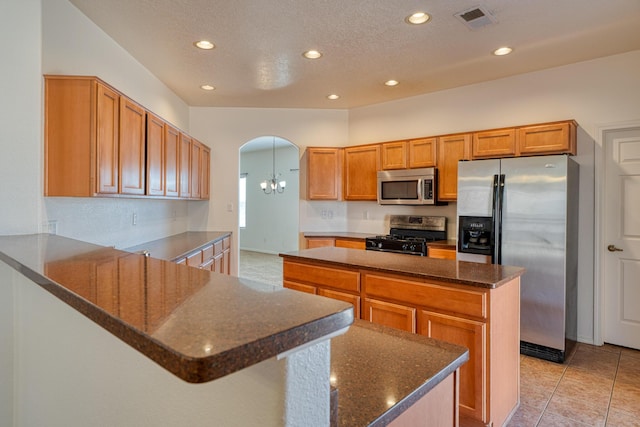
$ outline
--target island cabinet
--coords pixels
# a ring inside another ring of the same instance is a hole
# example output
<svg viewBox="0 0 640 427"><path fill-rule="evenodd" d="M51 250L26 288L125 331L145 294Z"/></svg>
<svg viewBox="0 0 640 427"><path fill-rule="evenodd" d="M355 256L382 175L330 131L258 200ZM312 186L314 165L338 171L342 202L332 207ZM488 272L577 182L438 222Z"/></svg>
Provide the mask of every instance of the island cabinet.
<svg viewBox="0 0 640 427"><path fill-rule="evenodd" d="M290 288L351 302L356 307L361 302L360 318L381 325L421 335L469 348L469 361L461 367L459 404L460 426L503 426L519 406L519 299L519 277L513 278L497 287L474 286L403 274L397 274L357 265L347 267L305 260L284 256L284 286ZM457 262L451 262L451 268L457 268ZM444 264L438 264L438 268L443 268ZM449 261L433 260L440 263Z"/></svg>
<svg viewBox="0 0 640 427"><path fill-rule="evenodd" d="M343 194L345 200L377 200L377 171L380 170L380 144L351 147L344 148L344 187Z"/></svg>
<svg viewBox="0 0 640 427"><path fill-rule="evenodd" d="M283 286L287 288L340 300L352 304L354 308L354 318L361 318L360 275L358 271L333 267L321 266L312 266L308 264L285 261L283 264Z"/></svg>
<svg viewBox="0 0 640 427"><path fill-rule="evenodd" d="M342 194L343 149L339 148L313 147L309 147L306 151L307 177L307 200L341 200Z"/></svg>
<svg viewBox="0 0 640 427"><path fill-rule="evenodd" d="M204 180L208 178L209 168L203 168L204 153L209 148L199 142L192 148L190 136L185 137L189 144L188 151L181 152L180 140L175 138L181 133L134 101L96 77L46 75L45 80L45 196L86 197L176 197L202 199L208 198L208 184L205 190ZM187 191L180 194L178 185L182 182ZM198 157L197 162L191 163L191 157ZM192 186L196 196L191 196Z"/></svg>
<svg viewBox="0 0 640 427"><path fill-rule="evenodd" d="M471 160L471 148L472 134L460 134L444 136L438 138L438 193L437 197L438 201L457 201L457 188L458 160Z"/></svg>

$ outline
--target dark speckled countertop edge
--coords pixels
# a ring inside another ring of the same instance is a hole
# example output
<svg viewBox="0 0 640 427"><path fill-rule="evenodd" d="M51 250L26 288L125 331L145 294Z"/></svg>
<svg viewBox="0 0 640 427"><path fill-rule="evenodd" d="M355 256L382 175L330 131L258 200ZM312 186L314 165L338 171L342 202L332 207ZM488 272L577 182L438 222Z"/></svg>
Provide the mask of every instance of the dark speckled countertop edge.
<svg viewBox="0 0 640 427"><path fill-rule="evenodd" d="M338 413L338 426L385 426L399 416L456 370L469 360L469 352L467 348L444 342L423 336L394 329L362 320L356 319L347 333L332 342L332 372L337 370L339 376L349 375L347 388L338 386L338 403L342 394L345 399L345 393L356 391L356 395L349 396L348 401L355 404L353 408L342 405ZM398 397L398 401L391 407L382 409L377 405L378 411L362 410L364 406L368 407L374 402L387 401L388 384L383 384L385 375L393 374L397 384L409 380L404 372L394 364L388 364L389 357L401 358L406 362L417 358L421 360L420 367L409 376L412 386L410 392ZM361 339L363 333L368 334L375 333L376 339L367 342L367 346L372 346L371 351L358 352L356 359L366 366L378 366L386 372L381 378L376 375L355 376L350 373L353 369L350 358L344 358L344 353L353 356L353 344ZM415 343L420 347L419 353L414 349L410 351L406 348L393 350L400 353L392 357L387 353L389 346L395 347L397 340L407 341ZM368 392L365 398L357 391L366 388ZM384 349L381 355L375 348ZM427 372L437 372L432 375Z"/></svg>
<svg viewBox="0 0 640 427"><path fill-rule="evenodd" d="M407 269L398 268L397 264L389 263L385 266L380 264L366 263L357 263L315 256L316 251L320 249L326 251L363 251L359 249L326 247L328 248L316 248L278 254L285 259L290 259L305 263L312 263L320 265L354 268L391 274L397 274L412 277L460 285L466 285L490 289L495 289L522 275L526 269L519 267L513 267L488 264L480 264L463 261L439 259L433 259L426 257L418 257L410 255L371 251L364 251L373 257L412 257L416 260L423 260L423 262L436 263L447 266L449 271L456 271L458 264L471 268L488 269L500 268L501 273L497 279L492 281L484 281L474 278L466 279L451 275L436 274L429 272L418 272Z"/></svg>
<svg viewBox="0 0 640 427"><path fill-rule="evenodd" d="M214 380L243 369L349 327L354 321L353 307L349 307L325 316L278 331L254 341L245 343L226 351L205 357L192 357L186 356L163 344L146 333L107 312L101 308L0 250L0 260L51 294L144 355L162 367L185 381L192 383L202 383Z"/></svg>

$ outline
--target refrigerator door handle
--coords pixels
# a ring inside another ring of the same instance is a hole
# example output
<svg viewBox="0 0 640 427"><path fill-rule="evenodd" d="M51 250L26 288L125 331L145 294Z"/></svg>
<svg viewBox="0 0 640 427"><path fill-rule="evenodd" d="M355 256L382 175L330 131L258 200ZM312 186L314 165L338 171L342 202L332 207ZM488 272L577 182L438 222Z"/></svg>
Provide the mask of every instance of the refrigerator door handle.
<svg viewBox="0 0 640 427"><path fill-rule="evenodd" d="M502 264L502 224L503 210L504 198L505 178L505 174L498 175L497 198L496 207L497 211L496 213L495 228L496 232L495 243L495 257L494 264Z"/></svg>
<svg viewBox="0 0 640 427"><path fill-rule="evenodd" d="M499 252L498 235L498 213L499 209L498 205L499 201L499 192L500 178L498 174L494 174L493 178L492 199L492 220L493 226L492 233L494 241L493 251L492 258L492 263L497 263L498 256Z"/></svg>

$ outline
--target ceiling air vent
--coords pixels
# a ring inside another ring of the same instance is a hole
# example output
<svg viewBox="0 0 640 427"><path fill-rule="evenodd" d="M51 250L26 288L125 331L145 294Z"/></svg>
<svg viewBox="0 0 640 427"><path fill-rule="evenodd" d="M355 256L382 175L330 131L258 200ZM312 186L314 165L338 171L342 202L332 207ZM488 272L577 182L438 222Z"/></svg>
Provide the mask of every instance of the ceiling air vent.
<svg viewBox="0 0 640 427"><path fill-rule="evenodd" d="M494 16L485 8L481 6L477 6L470 9L465 10L454 15L457 18L471 30L476 30L491 24L497 22Z"/></svg>

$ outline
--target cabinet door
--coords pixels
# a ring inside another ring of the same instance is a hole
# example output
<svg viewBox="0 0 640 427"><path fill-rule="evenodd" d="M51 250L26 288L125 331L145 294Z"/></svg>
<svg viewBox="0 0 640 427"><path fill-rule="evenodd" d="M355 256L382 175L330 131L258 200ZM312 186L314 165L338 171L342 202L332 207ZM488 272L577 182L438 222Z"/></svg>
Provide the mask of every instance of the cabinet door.
<svg viewBox="0 0 640 427"><path fill-rule="evenodd" d="M345 148L344 153L345 176L344 183L344 196L345 200L377 200L377 171L380 170L380 144Z"/></svg>
<svg viewBox="0 0 640 427"><path fill-rule="evenodd" d="M395 141L381 144L382 160L382 170L401 169L405 169L407 166L407 145L406 141Z"/></svg>
<svg viewBox="0 0 640 427"><path fill-rule="evenodd" d="M318 295L346 302L352 304L354 308L354 317L359 320L361 316L360 305L360 296L332 290L320 288L318 287L317 292Z"/></svg>
<svg viewBox="0 0 640 427"><path fill-rule="evenodd" d="M200 198L201 194L201 179L202 145L198 140L192 139L191 150L191 157L190 161L191 167L190 172L191 192L190 197L196 199Z"/></svg>
<svg viewBox="0 0 640 427"><path fill-rule="evenodd" d="M469 416L473 418L485 421L488 416L486 409L487 372L486 361L486 323L421 310L417 333L436 339L469 348L469 361L460 368L460 414Z"/></svg>
<svg viewBox="0 0 640 427"><path fill-rule="evenodd" d="M310 200L340 200L342 187L342 176L343 150L339 148L307 148L307 198Z"/></svg>
<svg viewBox="0 0 640 427"><path fill-rule="evenodd" d="M283 283L283 287L311 294L316 294L316 287L308 285L290 281L284 281Z"/></svg>
<svg viewBox="0 0 640 427"><path fill-rule="evenodd" d="M335 241L335 247L339 247L356 249L360 249L364 250L366 248L364 238L363 240L359 240L343 239L336 238Z"/></svg>
<svg viewBox="0 0 640 427"><path fill-rule="evenodd" d="M367 298L365 298L363 310L364 312L364 319L374 323L414 333L416 332L416 310L415 308L383 301Z"/></svg>
<svg viewBox="0 0 640 427"><path fill-rule="evenodd" d="M456 250L452 249L448 249L429 247L428 250L428 258L446 259L455 260L456 258Z"/></svg>
<svg viewBox="0 0 640 427"><path fill-rule="evenodd" d="M458 160L470 160L471 142L471 134L458 134L456 135L451 135L438 138L438 162L439 182L438 187L439 191L438 196L438 200L443 201L457 201L457 186Z"/></svg>
<svg viewBox="0 0 640 427"><path fill-rule="evenodd" d="M175 128L167 124L165 126L164 146L165 148L164 159L165 189L165 195L168 196L175 197L179 196L179 187L180 169L179 165L180 153L180 132Z"/></svg>
<svg viewBox="0 0 640 427"><path fill-rule="evenodd" d="M412 140L410 140L408 144L409 156L409 162L408 167L412 168L435 167L437 158L437 138L433 137L434 138L427 138Z"/></svg>
<svg viewBox="0 0 640 427"><path fill-rule="evenodd" d="M148 195L165 196L165 147L164 143L165 139L165 122L153 114L147 114L147 175L146 179Z"/></svg>
<svg viewBox="0 0 640 427"><path fill-rule="evenodd" d="M482 132L477 132L473 134L472 151L472 159L494 158L513 157L516 153L516 133L514 128Z"/></svg>
<svg viewBox="0 0 640 427"><path fill-rule="evenodd" d="M201 191L200 198L207 201L210 197L210 169L211 163L210 151L209 147L202 145L201 159L200 178L201 182L200 189Z"/></svg>
<svg viewBox="0 0 640 427"><path fill-rule="evenodd" d="M518 155L524 155L561 154L565 153L573 155L576 155L576 126L575 122L563 122L559 123L522 127L518 129L517 140Z"/></svg>
<svg viewBox="0 0 640 427"><path fill-rule="evenodd" d="M118 153L120 97L118 93L99 83L97 87L98 92L97 97L97 140L97 156L96 160L97 176L97 193L115 194L118 193L118 175L119 171L118 164Z"/></svg>
<svg viewBox="0 0 640 427"><path fill-rule="evenodd" d="M179 165L179 196L182 198L191 198L191 185L190 181L191 175L191 150L192 140L188 135L181 133L180 136Z"/></svg>
<svg viewBox="0 0 640 427"><path fill-rule="evenodd" d="M146 190L145 181L145 165L146 129L146 111L141 107L122 95L120 105L119 160L120 182L120 193L125 194L129 194L144 195Z"/></svg>

